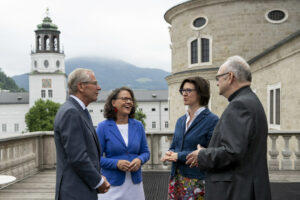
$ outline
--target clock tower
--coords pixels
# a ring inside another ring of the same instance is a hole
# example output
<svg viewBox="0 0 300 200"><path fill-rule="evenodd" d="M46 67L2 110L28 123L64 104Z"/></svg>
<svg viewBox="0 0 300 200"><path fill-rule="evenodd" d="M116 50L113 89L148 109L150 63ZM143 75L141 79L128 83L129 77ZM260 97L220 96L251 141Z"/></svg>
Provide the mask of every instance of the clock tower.
<svg viewBox="0 0 300 200"><path fill-rule="evenodd" d="M40 99L46 100L48 99L61 104L66 100L67 93L65 67L64 59L65 57L64 52L60 48L60 32L55 24L53 24L49 16L49 11L47 8L46 16L41 24L37 25L37 30L35 30L35 48L31 52L31 68L29 76L29 88L30 100L29 98L30 107L32 107L37 100Z"/></svg>

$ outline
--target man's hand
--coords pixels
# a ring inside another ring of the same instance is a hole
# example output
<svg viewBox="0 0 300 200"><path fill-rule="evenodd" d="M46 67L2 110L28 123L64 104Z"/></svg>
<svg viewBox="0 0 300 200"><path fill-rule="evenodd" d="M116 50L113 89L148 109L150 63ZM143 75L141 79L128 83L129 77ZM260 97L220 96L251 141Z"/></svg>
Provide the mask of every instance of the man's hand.
<svg viewBox="0 0 300 200"><path fill-rule="evenodd" d="M170 151L167 151L164 156L164 157L161 158L162 163L163 162L168 161L172 162L176 162L178 158L178 153Z"/></svg>
<svg viewBox="0 0 300 200"><path fill-rule="evenodd" d="M133 172L138 171L141 166L141 162L142 163L140 159L139 158L135 158L130 164L129 169L128 171Z"/></svg>
<svg viewBox="0 0 300 200"><path fill-rule="evenodd" d="M130 167L131 167L131 163L129 161L125 160L119 160L117 164L118 169L125 172L128 171L129 171Z"/></svg>
<svg viewBox="0 0 300 200"><path fill-rule="evenodd" d="M103 184L97 188L97 192L100 193L105 193L109 190L110 186L110 185L105 176L102 176L102 177L104 180Z"/></svg>
<svg viewBox="0 0 300 200"><path fill-rule="evenodd" d="M197 146L197 150L194 151L187 155L186 160L187 160L186 163L188 166L189 164L191 168L194 167L198 167L198 154L200 150L205 149L206 148L202 147L199 143Z"/></svg>

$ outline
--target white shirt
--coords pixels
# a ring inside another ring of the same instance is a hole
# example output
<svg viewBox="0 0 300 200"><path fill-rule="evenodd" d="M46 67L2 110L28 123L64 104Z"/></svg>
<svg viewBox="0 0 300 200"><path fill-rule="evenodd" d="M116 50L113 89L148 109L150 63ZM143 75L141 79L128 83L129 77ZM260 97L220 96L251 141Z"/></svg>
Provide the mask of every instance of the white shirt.
<svg viewBox="0 0 300 200"><path fill-rule="evenodd" d="M117 126L121 134L126 145L127 147L128 145L128 124L120 124L118 125L117 123Z"/></svg>
<svg viewBox="0 0 300 200"><path fill-rule="evenodd" d="M190 119L190 117L189 112L186 112L186 117L187 117L186 121L186 125L185 132L186 132L192 123L200 113L206 109L205 107L201 107L198 109L197 110L194 114L193 120L192 118L189 124L188 123Z"/></svg>

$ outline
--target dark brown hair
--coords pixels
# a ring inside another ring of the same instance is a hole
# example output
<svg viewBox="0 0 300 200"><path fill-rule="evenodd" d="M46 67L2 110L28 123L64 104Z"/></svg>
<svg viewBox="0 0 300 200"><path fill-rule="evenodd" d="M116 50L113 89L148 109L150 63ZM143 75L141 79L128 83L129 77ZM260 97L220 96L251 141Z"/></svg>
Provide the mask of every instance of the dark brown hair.
<svg viewBox="0 0 300 200"><path fill-rule="evenodd" d="M210 85L209 81L201 77L189 77L191 78L184 79L181 84L180 86L180 90L183 89L184 84L187 83L191 83L194 85L198 95L199 99L199 104L202 106L207 106L210 98Z"/></svg>
<svg viewBox="0 0 300 200"><path fill-rule="evenodd" d="M112 92L108 97L105 104L104 109L104 117L108 119L112 119L116 120L116 114L115 109L112 104L112 100L116 100L117 99L120 92L123 91L127 91L130 93L131 97L133 100L133 106L129 115L129 118L134 118L136 107L136 102L133 91L130 88L126 87L122 87L114 90Z"/></svg>

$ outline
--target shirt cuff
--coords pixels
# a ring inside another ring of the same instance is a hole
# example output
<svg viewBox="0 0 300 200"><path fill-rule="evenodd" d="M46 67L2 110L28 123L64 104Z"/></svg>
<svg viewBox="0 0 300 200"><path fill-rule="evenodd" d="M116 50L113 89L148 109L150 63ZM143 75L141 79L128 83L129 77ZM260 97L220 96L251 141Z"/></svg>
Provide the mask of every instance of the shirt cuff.
<svg viewBox="0 0 300 200"><path fill-rule="evenodd" d="M100 187L104 182L104 178L102 177L100 181L94 189L96 189Z"/></svg>

